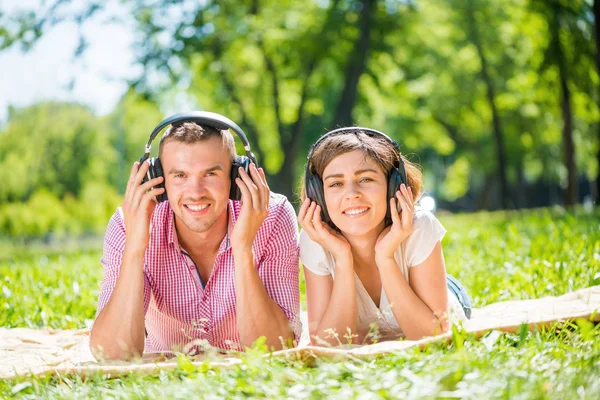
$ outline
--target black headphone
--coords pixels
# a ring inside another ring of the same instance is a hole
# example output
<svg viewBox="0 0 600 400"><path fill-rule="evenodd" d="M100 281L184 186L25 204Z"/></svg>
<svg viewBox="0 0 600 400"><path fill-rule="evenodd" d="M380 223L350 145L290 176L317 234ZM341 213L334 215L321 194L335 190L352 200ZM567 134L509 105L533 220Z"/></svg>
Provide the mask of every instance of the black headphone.
<svg viewBox="0 0 600 400"><path fill-rule="evenodd" d="M310 148L308 154L304 180L306 196L317 203L321 208L321 219L333 228L338 229L332 222L327 209L324 195L323 182L321 178L313 171L313 167L311 163L312 155L314 151L322 141L329 137L336 135L353 134L364 133L372 137L379 136L387 140L392 146L397 156L392 169L388 177L388 183L387 198L388 202L385 220L385 226L393 224L389 204L389 200L395 197L396 192L402 183L408 184L404 163L401 156L399 145L395 141L385 134L379 131L373 129L362 127L344 127L328 132L319 138Z"/></svg>
<svg viewBox="0 0 600 400"><path fill-rule="evenodd" d="M154 128L146 145L144 154L140 159L140 164L147 160L151 163L148 171L142 182L143 183L147 181L164 175L163 169L159 157L150 157L151 144L154 139L162 129L169 125L175 127L186 122L193 122L199 125L209 126L219 130L233 130L241 140L244 146L246 156L235 156L231 170L231 184L229 198L233 200L241 200L241 192L235 180L239 175L238 168L242 166L248 174L251 161L258 167L257 159L251 151L249 143L244 133L240 127L228 118L217 113L201 111L195 111L186 113L178 113L167 118ZM162 194L156 196L157 202L162 202L168 199L166 189ZM162 183L155 186L157 188L165 188L164 178Z"/></svg>

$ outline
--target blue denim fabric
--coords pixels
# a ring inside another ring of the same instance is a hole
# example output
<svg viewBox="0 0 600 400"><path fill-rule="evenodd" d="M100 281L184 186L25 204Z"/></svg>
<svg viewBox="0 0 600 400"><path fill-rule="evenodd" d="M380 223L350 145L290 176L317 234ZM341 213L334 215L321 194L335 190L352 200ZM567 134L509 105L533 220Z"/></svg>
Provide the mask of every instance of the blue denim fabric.
<svg viewBox="0 0 600 400"><path fill-rule="evenodd" d="M471 314L471 308L472 310L471 300L467 292L461 283L455 278L448 274L447 275L447 285L450 290L456 297L463 308L466 317L470 320Z"/></svg>

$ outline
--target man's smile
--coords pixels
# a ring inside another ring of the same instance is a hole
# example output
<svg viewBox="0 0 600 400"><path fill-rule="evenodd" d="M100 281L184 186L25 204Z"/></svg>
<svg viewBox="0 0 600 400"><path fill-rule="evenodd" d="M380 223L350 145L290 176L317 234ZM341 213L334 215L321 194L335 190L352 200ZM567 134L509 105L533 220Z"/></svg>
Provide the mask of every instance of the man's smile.
<svg viewBox="0 0 600 400"><path fill-rule="evenodd" d="M210 203L206 203L204 204L187 204L183 205L184 209L190 214L194 216L199 216L203 215L207 213L211 205Z"/></svg>

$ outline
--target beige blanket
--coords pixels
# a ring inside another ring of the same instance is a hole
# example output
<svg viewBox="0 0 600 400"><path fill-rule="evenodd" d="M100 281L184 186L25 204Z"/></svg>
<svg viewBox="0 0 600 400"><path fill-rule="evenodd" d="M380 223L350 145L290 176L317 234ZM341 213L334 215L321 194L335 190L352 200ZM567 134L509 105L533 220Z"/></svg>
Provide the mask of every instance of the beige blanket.
<svg viewBox="0 0 600 400"><path fill-rule="evenodd" d="M154 374L161 369L173 369L178 367L177 360L150 354L138 362L100 363L95 362L88 348L88 330L62 331L47 329L40 330L19 328L15 329L0 328L0 379L31 374L37 375L74 373L83 376L102 374L109 376L118 376L129 373L146 374ZM530 330L542 327L550 327L555 324L578 318L600 321L600 286L595 286L557 297L547 297L538 299L495 303L479 309L474 309L472 318L464 327L466 331L479 336L491 330L498 330L508 332L517 332L525 323ZM451 341L451 333L445 334L416 341L392 341L350 348L326 348L303 345L295 349L283 350L268 355L269 357L292 358L309 364L319 357L341 359L349 357L367 359L415 346L424 346L435 341ZM194 359L193 363L196 367L209 360L211 366L226 366L241 362L235 355L217 356L213 354Z"/></svg>

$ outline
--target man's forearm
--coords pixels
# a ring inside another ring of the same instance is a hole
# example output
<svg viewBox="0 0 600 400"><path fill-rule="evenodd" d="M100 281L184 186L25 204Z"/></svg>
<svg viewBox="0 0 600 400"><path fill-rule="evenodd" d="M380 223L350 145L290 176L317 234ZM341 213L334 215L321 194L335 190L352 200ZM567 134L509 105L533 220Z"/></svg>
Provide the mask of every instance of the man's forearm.
<svg viewBox="0 0 600 400"><path fill-rule="evenodd" d="M126 359L143 354L145 334L144 307L144 287L143 264L144 252L139 250L128 250L126 245L122 259L122 263L115 287L109 301L96 318L90 338L91 348L96 358L113 359Z"/></svg>
<svg viewBox="0 0 600 400"><path fill-rule="evenodd" d="M285 313L280 307L268 294L255 266L251 247L242 249L234 249L233 253L235 266L235 285L237 302L236 304L237 322L242 346L250 347L255 340L262 336L267 338L266 342L267 346L280 349L295 337Z"/></svg>

